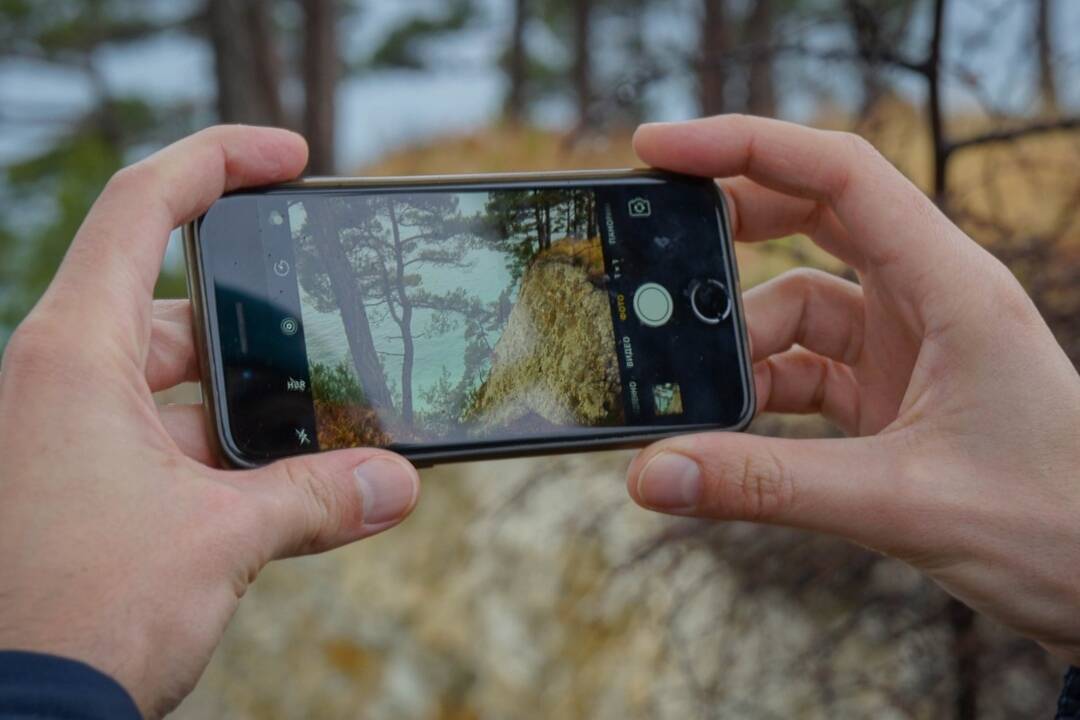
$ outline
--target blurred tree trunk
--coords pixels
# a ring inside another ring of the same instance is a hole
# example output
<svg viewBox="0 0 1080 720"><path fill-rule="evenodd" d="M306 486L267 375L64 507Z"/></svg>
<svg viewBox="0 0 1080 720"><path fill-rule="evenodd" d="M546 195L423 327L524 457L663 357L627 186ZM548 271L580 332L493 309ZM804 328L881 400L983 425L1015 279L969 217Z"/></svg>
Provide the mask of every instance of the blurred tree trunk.
<svg viewBox="0 0 1080 720"><path fill-rule="evenodd" d="M847 0L846 9L850 30L855 42L859 57L859 72L862 88L862 96L859 111L861 117L867 116L885 93L885 85L882 73L882 68L878 60L881 53L881 37L880 18L860 0Z"/></svg>
<svg viewBox="0 0 1080 720"><path fill-rule="evenodd" d="M578 130L591 127L596 121L593 113L592 80L591 28L593 16L593 0L574 0L574 62L572 71L578 117Z"/></svg>
<svg viewBox="0 0 1080 720"><path fill-rule="evenodd" d="M514 0L513 16L507 64L509 87L505 109L506 119L513 124L520 124L524 118L526 106L527 57L525 43L525 31L528 19L528 0Z"/></svg>
<svg viewBox="0 0 1080 720"><path fill-rule="evenodd" d="M712 115L724 112L726 106L724 98L727 79L726 64L730 47L730 41L727 26L726 0L703 0L703 18L698 57L699 57L698 79L700 108L703 115Z"/></svg>
<svg viewBox="0 0 1080 720"><path fill-rule="evenodd" d="M1040 100L1043 112L1050 114L1056 114L1059 109L1059 105L1054 64L1052 37L1051 39L1053 15L1052 0L1037 0L1036 4L1034 33L1038 64Z"/></svg>
<svg viewBox="0 0 1080 720"><path fill-rule="evenodd" d="M858 70L861 78L862 96L859 116L865 118L888 92L888 86L883 71L888 64L887 59L893 52L897 43L904 35L913 17L918 3L913 0L846 0L845 6L851 33L859 55Z"/></svg>
<svg viewBox="0 0 1080 720"><path fill-rule="evenodd" d="M271 4L257 0L208 0L205 14L215 61L215 71L218 91L217 108L220 121L283 126L287 123L280 95L281 67L269 12Z"/></svg>
<svg viewBox="0 0 1080 720"><path fill-rule="evenodd" d="M302 128L310 146L309 171L315 174L330 174L334 171L335 148L335 93L340 67L335 24L337 17L337 0L302 0L304 15L304 45L302 61L302 77L305 89L305 100Z"/></svg>
<svg viewBox="0 0 1080 720"><path fill-rule="evenodd" d="M751 55L748 74L747 110L751 114L770 117L776 115L776 101L773 70L773 0L757 0L752 7L747 21L746 34L751 47Z"/></svg>

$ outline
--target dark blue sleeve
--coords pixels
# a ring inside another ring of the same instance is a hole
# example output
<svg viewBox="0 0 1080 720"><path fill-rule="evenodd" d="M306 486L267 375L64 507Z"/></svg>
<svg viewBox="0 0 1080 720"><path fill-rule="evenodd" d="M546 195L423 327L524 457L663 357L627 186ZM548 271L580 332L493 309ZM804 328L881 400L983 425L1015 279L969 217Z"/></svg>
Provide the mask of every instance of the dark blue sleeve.
<svg viewBox="0 0 1080 720"><path fill-rule="evenodd" d="M1063 689L1059 698L1055 720L1080 720L1080 669L1071 666L1065 674Z"/></svg>
<svg viewBox="0 0 1080 720"><path fill-rule="evenodd" d="M44 654L16 651L0 651L0 720L141 720L140 714L132 699L121 685L108 676L81 662Z"/></svg>

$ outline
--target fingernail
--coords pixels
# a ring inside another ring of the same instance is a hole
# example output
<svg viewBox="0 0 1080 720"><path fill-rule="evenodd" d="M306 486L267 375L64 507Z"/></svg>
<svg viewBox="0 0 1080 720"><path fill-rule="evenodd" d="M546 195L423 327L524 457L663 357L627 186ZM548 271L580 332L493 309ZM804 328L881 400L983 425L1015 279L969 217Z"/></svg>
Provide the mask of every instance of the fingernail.
<svg viewBox="0 0 1080 720"><path fill-rule="evenodd" d="M418 487L418 476L415 469L401 461L383 457L375 457L359 465L354 471L363 503L363 525L375 525L398 519L410 509L415 500Z"/></svg>
<svg viewBox="0 0 1080 720"><path fill-rule="evenodd" d="M650 459L640 473L638 480L638 495L643 504L654 509L666 511L688 511L698 507L702 493L701 471L697 463L684 455L671 452L662 452Z"/></svg>

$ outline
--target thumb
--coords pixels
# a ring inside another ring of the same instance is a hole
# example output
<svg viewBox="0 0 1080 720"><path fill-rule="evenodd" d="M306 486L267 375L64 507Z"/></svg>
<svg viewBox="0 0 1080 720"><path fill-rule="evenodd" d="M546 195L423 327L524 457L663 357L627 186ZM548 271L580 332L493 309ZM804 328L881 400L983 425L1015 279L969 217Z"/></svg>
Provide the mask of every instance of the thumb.
<svg viewBox="0 0 1080 720"><path fill-rule="evenodd" d="M906 543L899 536L910 523L899 522L898 484L890 480L893 464L887 459L891 453L876 438L796 440L728 433L708 433L673 438L648 447L632 463L628 471L628 490L635 501L644 507L668 514L781 524L839 535L882 550Z"/></svg>
<svg viewBox="0 0 1080 720"><path fill-rule="evenodd" d="M245 484L257 497L262 509L259 534L263 552L273 559L328 550L380 532L399 523L415 506L419 493L419 480L417 470L401 456L370 448L296 456L249 472Z"/></svg>

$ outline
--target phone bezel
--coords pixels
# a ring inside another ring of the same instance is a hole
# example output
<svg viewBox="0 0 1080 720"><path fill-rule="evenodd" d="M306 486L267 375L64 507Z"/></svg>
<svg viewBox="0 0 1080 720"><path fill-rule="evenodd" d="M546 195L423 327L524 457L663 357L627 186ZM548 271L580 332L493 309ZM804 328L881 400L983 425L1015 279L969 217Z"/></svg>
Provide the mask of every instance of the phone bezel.
<svg viewBox="0 0 1080 720"><path fill-rule="evenodd" d="M267 191L284 190L416 189L420 190L467 186L512 186L571 181L578 183L592 181L675 180L709 185L715 194L729 281L732 288L740 376L745 402L738 421L734 425L700 424L630 431L624 434L543 440L500 441L492 446L430 451L414 448L403 450L402 454L420 468L442 463L501 459L542 455L639 447L659 439L704 430L744 431L756 414L756 400L751 361L729 210L723 193L714 181L647 169L618 169L544 172L409 176L405 177L312 177L260 189ZM211 309L209 284L199 240L199 218L183 227L184 248L188 271L188 287L193 309L194 337L199 364L206 417L217 443L220 456L227 465L249 468L270 462L246 457L233 441L230 430L224 372L215 316ZM261 190L246 189L247 194Z"/></svg>

